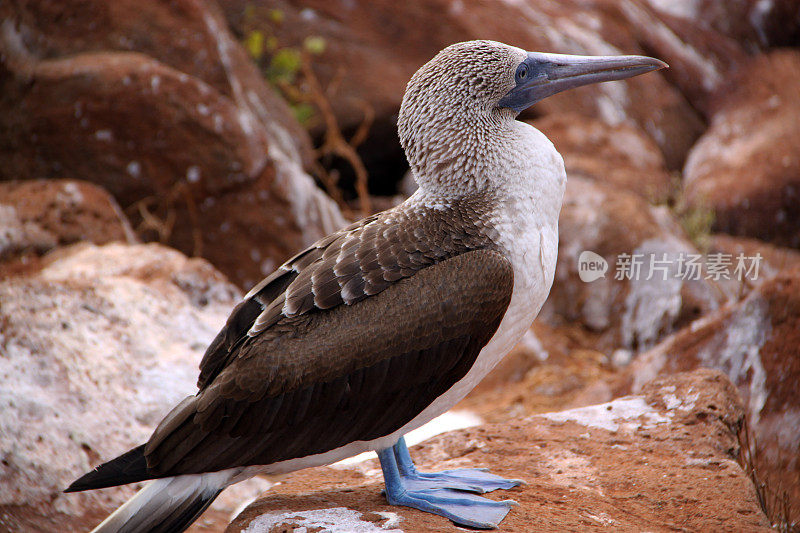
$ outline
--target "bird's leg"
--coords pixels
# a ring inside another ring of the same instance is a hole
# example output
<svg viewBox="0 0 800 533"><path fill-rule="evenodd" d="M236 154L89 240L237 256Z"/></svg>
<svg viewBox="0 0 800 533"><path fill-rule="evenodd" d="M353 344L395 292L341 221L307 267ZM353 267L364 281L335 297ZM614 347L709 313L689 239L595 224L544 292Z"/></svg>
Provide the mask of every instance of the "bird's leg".
<svg viewBox="0 0 800 533"><path fill-rule="evenodd" d="M504 478L490 473L483 468L446 470L441 472L427 473L418 472L413 462L403 437L392 447L400 473L416 488L447 488L478 493L485 493L500 489L508 489L525 483L521 480Z"/></svg>
<svg viewBox="0 0 800 533"><path fill-rule="evenodd" d="M438 484L430 484L426 487L420 485L421 480L407 475L409 465L414 468L408 456L408 462L404 462L402 471L397 459L395 448L388 448L378 452L386 488L385 494L390 504L406 506L446 517L458 525L483 529L492 529L497 527L512 506L517 504L511 500L494 501L471 493L444 487ZM403 442L402 448L407 450Z"/></svg>

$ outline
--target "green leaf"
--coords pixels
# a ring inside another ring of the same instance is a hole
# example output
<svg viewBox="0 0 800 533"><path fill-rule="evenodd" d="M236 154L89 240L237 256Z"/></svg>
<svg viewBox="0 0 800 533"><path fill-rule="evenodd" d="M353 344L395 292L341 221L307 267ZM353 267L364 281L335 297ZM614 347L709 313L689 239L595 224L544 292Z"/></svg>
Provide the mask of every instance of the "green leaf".
<svg viewBox="0 0 800 533"><path fill-rule="evenodd" d="M284 48L277 51L272 57L268 71L269 78L274 81L284 81L290 83L294 81L295 77L301 66L301 55L296 49L290 48Z"/></svg>
<svg viewBox="0 0 800 533"><path fill-rule="evenodd" d="M291 106L294 115L300 124L304 125L308 123L314 116L315 112L313 107L306 103L300 103Z"/></svg>
<svg viewBox="0 0 800 533"><path fill-rule="evenodd" d="M269 13L269 17L270 21L276 24L281 24L284 19L284 12L278 9L272 9Z"/></svg>
<svg viewBox="0 0 800 533"><path fill-rule="evenodd" d="M306 51L313 55L319 55L324 53L327 44L325 39L320 36L309 36L305 38L303 45Z"/></svg>
<svg viewBox="0 0 800 533"><path fill-rule="evenodd" d="M253 30L247 34L244 44L246 49L251 57L257 61L260 60L263 55L264 49L264 35L261 31Z"/></svg>

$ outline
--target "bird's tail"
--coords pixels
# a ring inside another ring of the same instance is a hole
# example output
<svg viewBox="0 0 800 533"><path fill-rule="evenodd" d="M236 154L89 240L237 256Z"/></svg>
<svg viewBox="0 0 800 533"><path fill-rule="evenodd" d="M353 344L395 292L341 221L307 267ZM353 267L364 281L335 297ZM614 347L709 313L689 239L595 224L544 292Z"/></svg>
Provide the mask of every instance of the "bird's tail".
<svg viewBox="0 0 800 533"><path fill-rule="evenodd" d="M213 474L198 474L163 478L152 481L95 528L92 533L179 533L187 529L214 500L226 486L220 482L220 476Z"/></svg>

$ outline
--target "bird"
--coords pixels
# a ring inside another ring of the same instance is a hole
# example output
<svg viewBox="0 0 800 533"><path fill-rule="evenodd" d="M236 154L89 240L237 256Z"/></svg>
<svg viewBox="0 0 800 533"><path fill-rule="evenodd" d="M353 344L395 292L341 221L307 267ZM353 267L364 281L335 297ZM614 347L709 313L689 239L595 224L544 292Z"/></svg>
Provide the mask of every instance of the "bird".
<svg viewBox="0 0 800 533"><path fill-rule="evenodd" d="M442 515L458 525L486 529L497 528L515 502L490 500L479 494L519 486L522 480L506 479L479 468L429 473L416 470L403 436L453 407L512 349L535 319L553 284L558 248L558 218L567 182L563 159L545 135L517 117L524 109L555 93L592 83L625 79L668 66L660 60L643 56L586 56L533 52L494 41L481 40L451 44L422 66L408 82L398 116L398 135L418 188L407 200L392 208L365 218L322 239L292 257L245 295L201 359L197 393L184 399L166 415L147 442L94 469L68 486L67 493L153 480L99 525L94 532L184 532L227 486L259 474L277 475L335 462L373 449L379 456L388 503Z"/></svg>

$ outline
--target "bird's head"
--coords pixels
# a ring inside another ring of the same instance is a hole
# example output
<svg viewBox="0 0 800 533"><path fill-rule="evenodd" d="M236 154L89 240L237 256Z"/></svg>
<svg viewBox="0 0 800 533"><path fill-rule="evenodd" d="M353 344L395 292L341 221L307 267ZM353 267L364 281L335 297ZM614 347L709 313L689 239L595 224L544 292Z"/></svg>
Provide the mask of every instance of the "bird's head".
<svg viewBox="0 0 800 533"><path fill-rule="evenodd" d="M435 174L447 168L460 172L469 172L469 158L480 157L481 153L467 154L453 148L454 139L468 140L472 135L474 148L479 149L480 137L498 134L504 123L511 121L524 109L549 96L565 90L593 83L623 79L666 67L665 62L645 56L583 56L530 52L494 41L470 41L453 44L444 49L416 72L408 83L399 114L398 125L400 140L418 179L425 174Z"/></svg>

